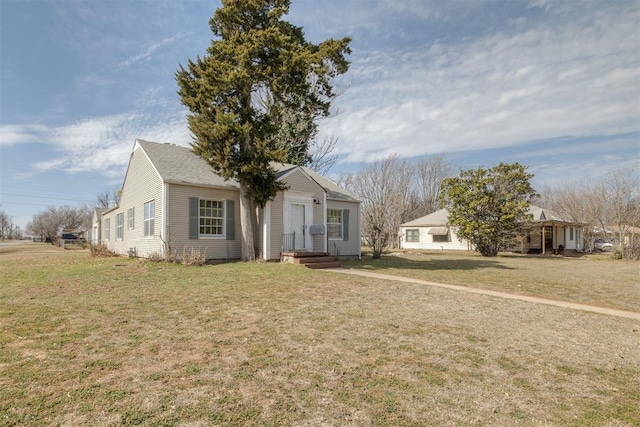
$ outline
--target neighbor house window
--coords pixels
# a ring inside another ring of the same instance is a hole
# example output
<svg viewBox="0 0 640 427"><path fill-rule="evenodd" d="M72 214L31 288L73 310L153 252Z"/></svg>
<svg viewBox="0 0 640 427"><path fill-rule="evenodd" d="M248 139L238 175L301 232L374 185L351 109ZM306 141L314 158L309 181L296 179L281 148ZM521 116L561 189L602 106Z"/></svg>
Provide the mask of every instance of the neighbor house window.
<svg viewBox="0 0 640 427"><path fill-rule="evenodd" d="M130 208L127 212L127 229L129 230L133 230L134 228L134 208Z"/></svg>
<svg viewBox="0 0 640 427"><path fill-rule="evenodd" d="M199 232L200 236L210 236L219 237L224 236L224 226L225 222L224 209L225 204L223 200L217 200L199 199Z"/></svg>
<svg viewBox="0 0 640 427"><path fill-rule="evenodd" d="M343 239L343 210L339 209L327 209L327 232L328 238L333 239Z"/></svg>
<svg viewBox="0 0 640 427"><path fill-rule="evenodd" d="M104 240L106 240L108 241L110 237L110 219L108 218L103 221L104 235Z"/></svg>
<svg viewBox="0 0 640 427"><path fill-rule="evenodd" d="M123 212L116 215L116 239L123 239L124 219L124 214Z"/></svg>
<svg viewBox="0 0 640 427"><path fill-rule="evenodd" d="M449 234L445 234L443 235L433 235L433 242L449 242Z"/></svg>
<svg viewBox="0 0 640 427"><path fill-rule="evenodd" d="M144 204L144 233L143 233L145 237L150 237L154 235L155 205L155 201L153 200Z"/></svg>
<svg viewBox="0 0 640 427"><path fill-rule="evenodd" d="M407 229L406 232L406 241L409 242L419 242L419 229Z"/></svg>

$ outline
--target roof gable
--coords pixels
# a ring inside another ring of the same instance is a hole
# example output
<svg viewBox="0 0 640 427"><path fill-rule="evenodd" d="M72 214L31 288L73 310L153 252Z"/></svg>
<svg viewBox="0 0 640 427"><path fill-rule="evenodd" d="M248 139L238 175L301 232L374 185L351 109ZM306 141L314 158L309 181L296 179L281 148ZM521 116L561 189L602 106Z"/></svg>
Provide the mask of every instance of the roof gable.
<svg viewBox="0 0 640 427"><path fill-rule="evenodd" d="M190 148L167 143L163 144L137 139L135 147L140 147L145 153L163 181L168 183L200 186L238 188L239 184L235 179L226 180L214 172L210 165L202 158L194 153ZM277 180L283 179L295 170L299 170L311 180L318 184L327 194L327 198L339 200L358 202L358 199L329 179L308 168L290 164L273 162L271 166L275 169Z"/></svg>

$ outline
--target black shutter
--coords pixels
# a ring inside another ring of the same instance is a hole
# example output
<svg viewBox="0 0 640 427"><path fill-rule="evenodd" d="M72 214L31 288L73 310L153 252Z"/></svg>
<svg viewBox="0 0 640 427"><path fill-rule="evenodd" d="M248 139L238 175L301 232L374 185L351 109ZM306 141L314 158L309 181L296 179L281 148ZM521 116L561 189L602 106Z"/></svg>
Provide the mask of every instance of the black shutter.
<svg viewBox="0 0 640 427"><path fill-rule="evenodd" d="M226 240L235 240L235 217L234 200L226 200L225 214L226 216L225 220L226 222Z"/></svg>
<svg viewBox="0 0 640 427"><path fill-rule="evenodd" d="M195 240L199 239L199 198L195 197L189 197L189 240Z"/></svg>
<svg viewBox="0 0 640 427"><path fill-rule="evenodd" d="M343 240L348 242L349 238L349 210L344 208L343 213Z"/></svg>

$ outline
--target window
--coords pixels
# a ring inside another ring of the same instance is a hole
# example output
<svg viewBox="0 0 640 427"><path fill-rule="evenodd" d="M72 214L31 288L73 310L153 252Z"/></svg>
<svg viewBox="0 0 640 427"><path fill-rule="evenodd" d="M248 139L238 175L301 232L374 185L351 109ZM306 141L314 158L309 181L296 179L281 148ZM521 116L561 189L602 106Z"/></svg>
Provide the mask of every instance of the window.
<svg viewBox="0 0 640 427"><path fill-rule="evenodd" d="M343 210L339 209L327 209L327 234L329 239L343 239Z"/></svg>
<svg viewBox="0 0 640 427"><path fill-rule="evenodd" d="M571 227L569 229L569 240L572 241L574 240L574 229L575 228Z"/></svg>
<svg viewBox="0 0 640 427"><path fill-rule="evenodd" d="M123 239L124 219L124 214L123 212L116 215L116 239Z"/></svg>
<svg viewBox="0 0 640 427"><path fill-rule="evenodd" d="M419 242L419 229L407 229L406 232L406 241L409 242Z"/></svg>
<svg viewBox="0 0 640 427"><path fill-rule="evenodd" d="M224 236L224 231L225 216L224 213L224 201L218 200L199 199L199 232L200 236Z"/></svg>
<svg viewBox="0 0 640 427"><path fill-rule="evenodd" d="M104 235L104 240L108 241L110 238L110 219L108 218L103 221Z"/></svg>
<svg viewBox="0 0 640 427"><path fill-rule="evenodd" d="M152 237L154 234L155 205L155 201L153 200L144 204L144 233L143 233L145 237Z"/></svg>
<svg viewBox="0 0 640 427"><path fill-rule="evenodd" d="M449 242L449 234L444 234L446 235L433 235L433 242Z"/></svg>
<svg viewBox="0 0 640 427"><path fill-rule="evenodd" d="M133 230L134 228L134 208L130 208L127 212L127 229L129 230Z"/></svg>

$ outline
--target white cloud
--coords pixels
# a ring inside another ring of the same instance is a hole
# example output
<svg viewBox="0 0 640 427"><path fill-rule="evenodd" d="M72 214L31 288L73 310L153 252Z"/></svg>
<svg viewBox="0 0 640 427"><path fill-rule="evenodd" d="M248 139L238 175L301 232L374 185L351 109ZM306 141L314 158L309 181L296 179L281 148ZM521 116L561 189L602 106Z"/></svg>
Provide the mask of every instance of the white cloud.
<svg viewBox="0 0 640 427"><path fill-rule="evenodd" d="M145 48L143 52L137 54L118 64L117 69L125 68L138 63L147 61L151 59L154 53L166 45L170 44L183 38L188 35L181 32L171 37L168 37L164 39Z"/></svg>
<svg viewBox="0 0 640 427"><path fill-rule="evenodd" d="M546 8L548 15L536 23L531 20L514 28L457 43L443 41L423 46L423 49L383 50L355 54L349 78L358 83L335 103L342 114L323 123L323 133L337 136L341 142L337 150L347 162L370 161L395 152L407 157L427 154L512 146L530 141L569 136L612 135L640 130L640 60L637 4L587 3L591 7L553 8L546 2L538 2L537 6Z"/></svg>
<svg viewBox="0 0 640 427"><path fill-rule="evenodd" d="M43 126L34 124L14 125L6 125L0 124L0 146L7 146L28 143L37 142L39 134L46 132L47 128Z"/></svg>
<svg viewBox="0 0 640 427"><path fill-rule="evenodd" d="M31 164L31 171L38 173L57 170L70 174L82 172L91 172L110 177L122 177L129 160L129 154L136 138L162 142L170 142L186 146L191 140L184 111L175 111L164 113L136 112L84 119L73 124L49 128L28 126L1 126L0 131L9 136L6 140L18 142L34 142L52 145L56 154L51 158Z"/></svg>

